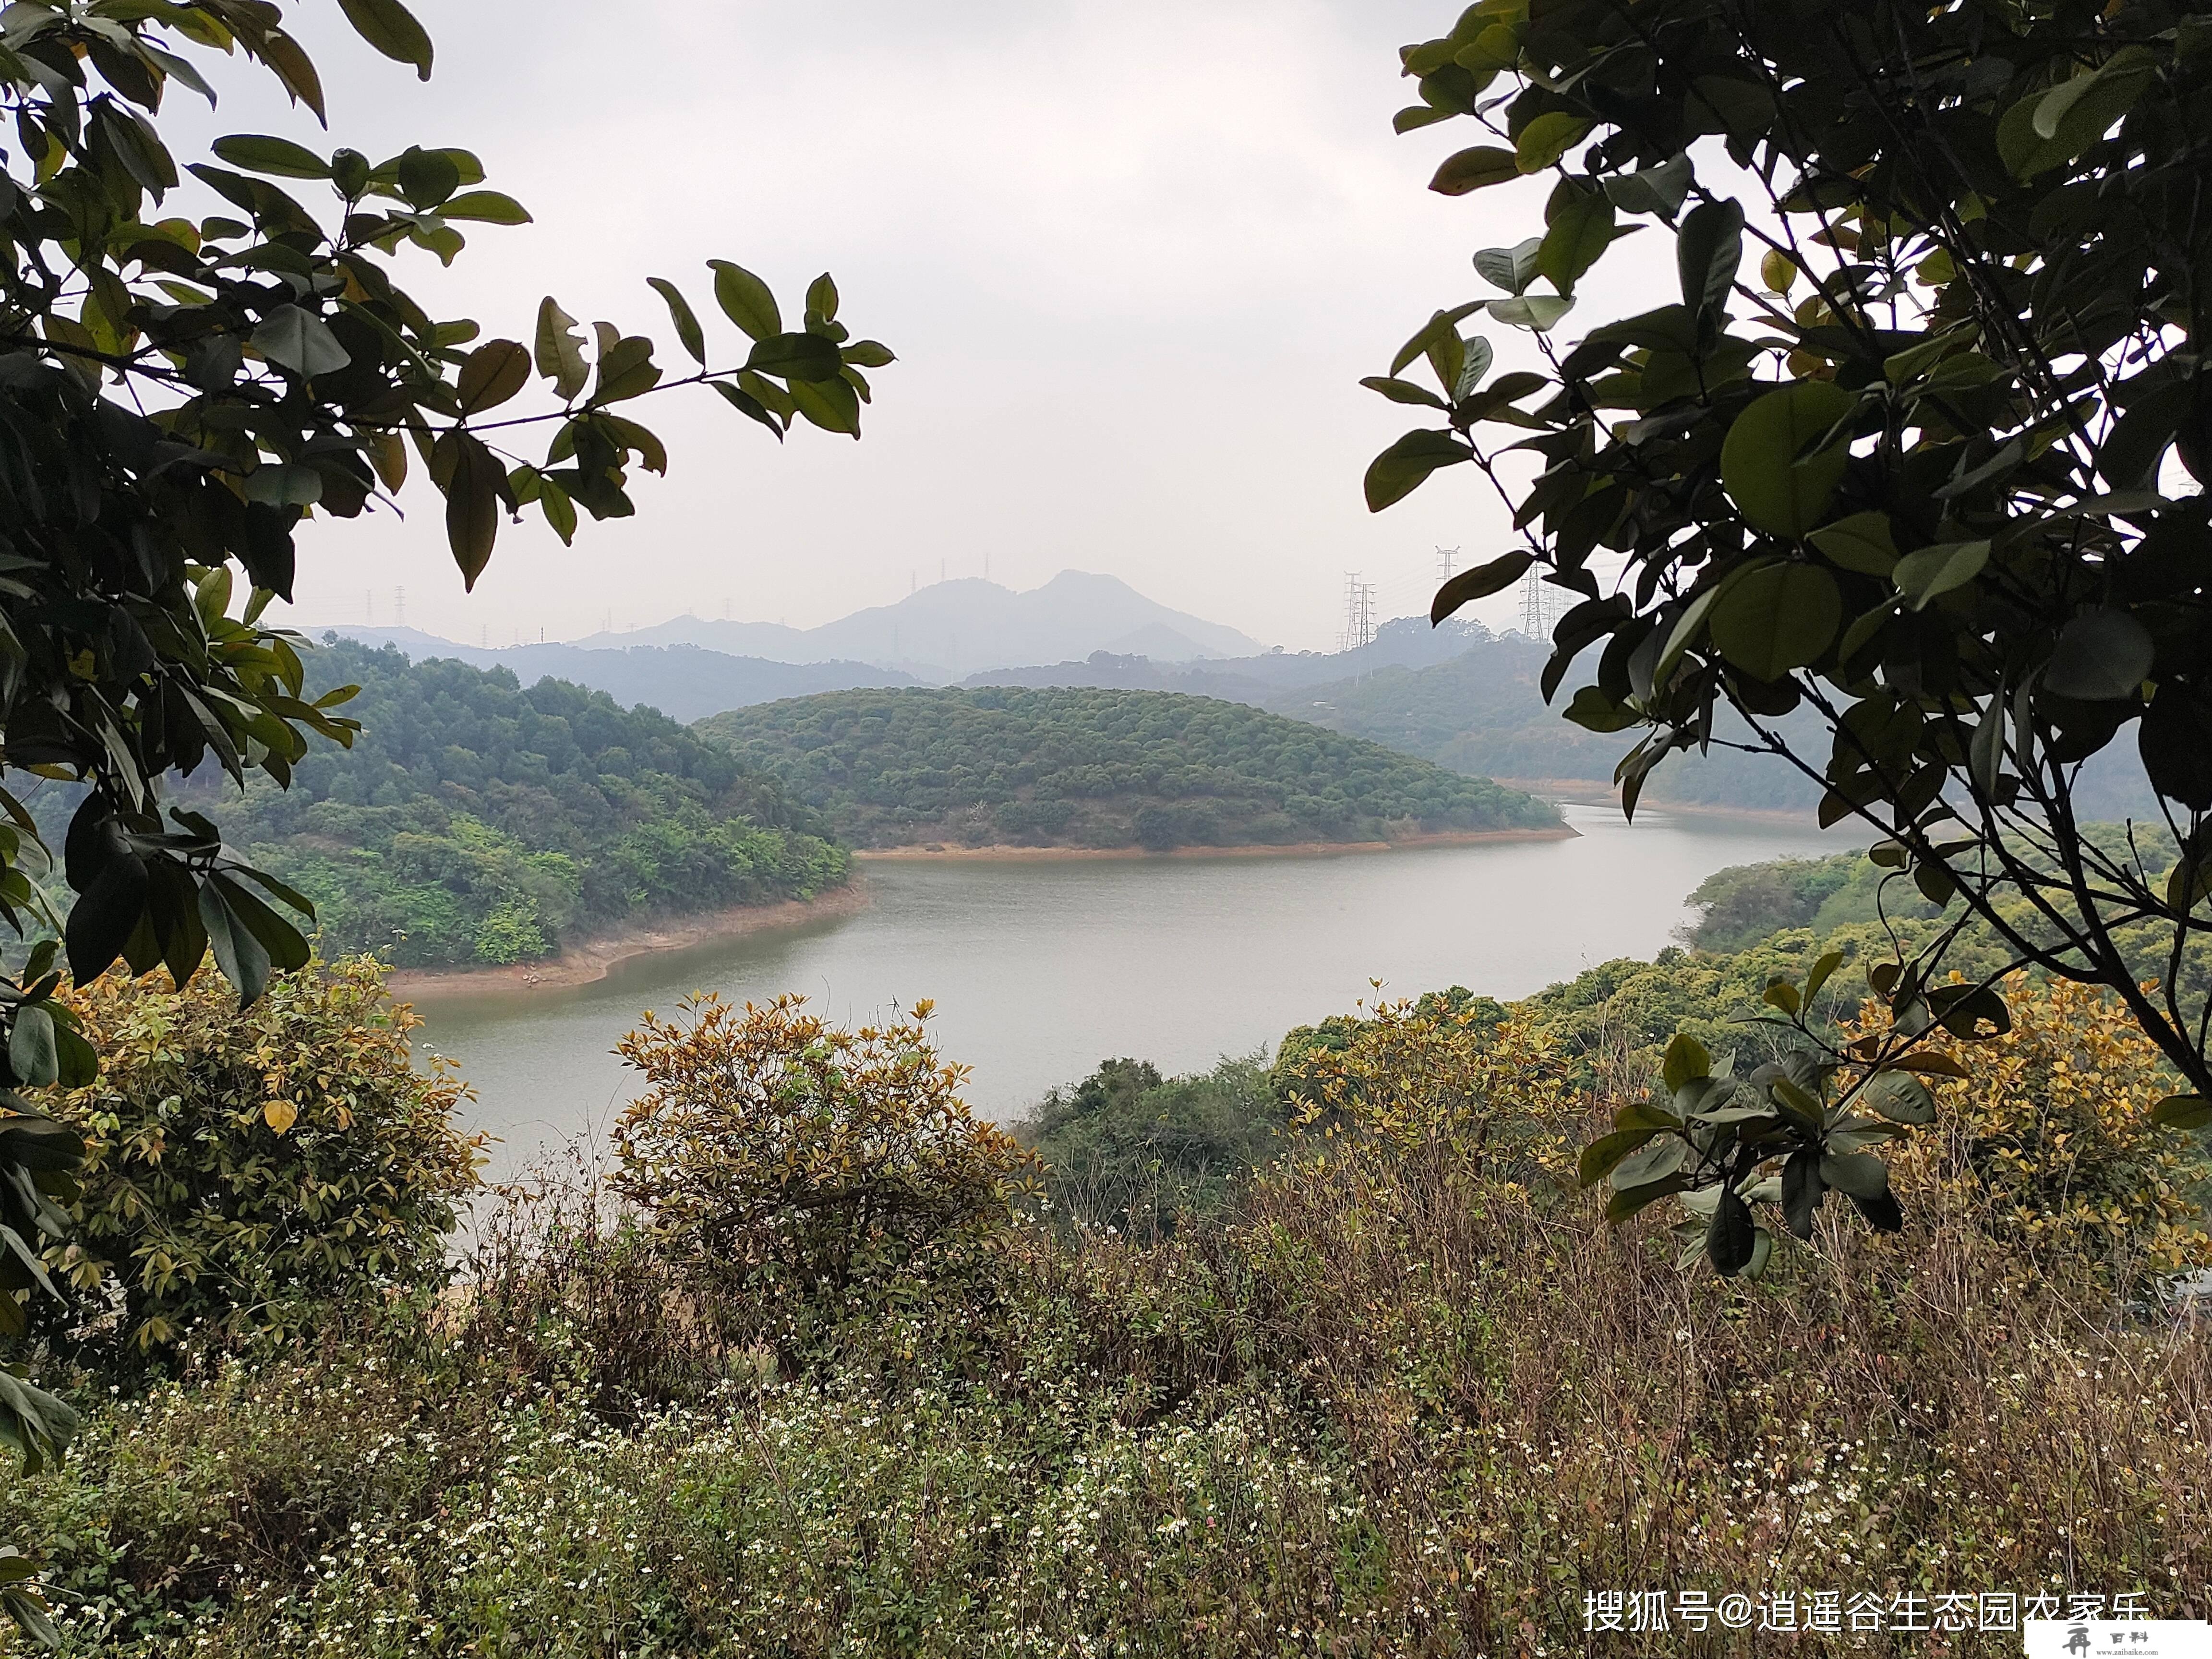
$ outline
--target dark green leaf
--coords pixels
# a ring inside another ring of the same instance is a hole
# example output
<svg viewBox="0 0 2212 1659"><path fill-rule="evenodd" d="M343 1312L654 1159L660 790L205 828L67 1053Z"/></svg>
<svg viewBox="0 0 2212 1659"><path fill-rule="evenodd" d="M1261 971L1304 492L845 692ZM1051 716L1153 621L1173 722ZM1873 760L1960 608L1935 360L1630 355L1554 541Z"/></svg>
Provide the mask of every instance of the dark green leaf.
<svg viewBox="0 0 2212 1659"><path fill-rule="evenodd" d="M1752 1264L1756 1243L1756 1227L1747 1202L1729 1186L1722 1187L1706 1235L1706 1252L1713 1267L1724 1277L1735 1277Z"/></svg>
<svg viewBox="0 0 2212 1659"><path fill-rule="evenodd" d="M1713 647L1731 664L1758 680L1772 681L1817 660L1832 642L1841 624L1841 599L1833 578L1815 566L1778 562L1750 569L1720 593L1709 617Z"/></svg>
<svg viewBox="0 0 2212 1659"><path fill-rule="evenodd" d="M1662 1076L1663 1085L1670 1096L1692 1081L1711 1077L1712 1063L1710 1053L1698 1039L1686 1032L1678 1032L1670 1041L1662 1057Z"/></svg>
<svg viewBox="0 0 2212 1659"><path fill-rule="evenodd" d="M590 373L584 354L583 338L572 331L577 325L549 295L540 303L537 331L535 360L538 374L554 382L556 393L564 402L573 399L586 383Z"/></svg>
<svg viewBox="0 0 2212 1659"><path fill-rule="evenodd" d="M1623 212L1672 216L1680 206L1692 181L1692 169L1687 154L1678 155L1665 162L1632 173L1605 179L1602 188L1618 209Z"/></svg>
<svg viewBox="0 0 2212 1659"><path fill-rule="evenodd" d="M1439 586L1432 600L1431 617L1432 626L1439 624L1466 605L1502 591L1519 581L1534 562L1532 555L1517 550L1453 576Z"/></svg>
<svg viewBox="0 0 2212 1659"><path fill-rule="evenodd" d="M463 415L474 415L501 404L518 394L529 380L531 356L518 342L497 338L477 349L464 361L458 377L457 395Z"/></svg>
<svg viewBox="0 0 2212 1659"><path fill-rule="evenodd" d="M793 382L839 382L843 362L835 343L820 336L805 332L773 335L758 340L747 358L745 368L757 374L775 375Z"/></svg>
<svg viewBox="0 0 2212 1659"><path fill-rule="evenodd" d="M1523 128L1515 143L1514 164L1519 173L1534 173L1554 165L1590 131L1591 122L1579 116L1557 110L1538 115Z"/></svg>
<svg viewBox="0 0 2212 1659"><path fill-rule="evenodd" d="M1919 550L1901 558L1891 575L1899 592L1916 611L1923 610L1935 599L1965 586L1978 575L1988 562L1990 544L1985 541L1942 544Z"/></svg>
<svg viewBox="0 0 2212 1659"><path fill-rule="evenodd" d="M1428 187L1436 192L1455 197L1516 179L1522 174L1515 152L1493 146L1481 146L1461 151L1447 159L1437 169Z"/></svg>
<svg viewBox="0 0 2212 1659"><path fill-rule="evenodd" d="M1734 199L1702 202L1685 216L1677 237L1678 274L1683 304L1692 313L1703 310L1723 314L1742 256L1743 210Z"/></svg>
<svg viewBox="0 0 2212 1659"><path fill-rule="evenodd" d="M1649 1141L1658 1130L1650 1127L1615 1130L1583 1146L1578 1163L1579 1184L1586 1188L1604 1179L1621 1159Z"/></svg>
<svg viewBox="0 0 2212 1659"><path fill-rule="evenodd" d="M330 164L313 152L291 141L266 135L233 135L216 139L210 148L217 157L245 171L272 176L314 179L330 179L333 172Z"/></svg>
<svg viewBox="0 0 2212 1659"><path fill-rule="evenodd" d="M1370 463L1364 481L1365 500L1370 512L1379 512L1413 492L1437 469L1472 459L1471 451L1446 432L1419 429L1404 435Z"/></svg>
<svg viewBox="0 0 2212 1659"><path fill-rule="evenodd" d="M1799 459L1812 446L1826 439L1856 407L1856 397L1831 381L1803 380L1762 396L1749 405L1731 426L1721 452L1722 481L1729 497L1753 526L1784 537L1802 537L1820 523L1850 460L1845 433L1825 443L1815 453Z"/></svg>
<svg viewBox="0 0 2212 1659"><path fill-rule="evenodd" d="M9 1039L8 1060L16 1078L25 1085L46 1087L58 1081L60 1067L55 1023L48 1010L34 1002L19 1006Z"/></svg>
<svg viewBox="0 0 2212 1659"><path fill-rule="evenodd" d="M1782 1205L1785 1224L1793 1234L1802 1240L1811 1238L1815 1214L1827 1188L1820 1176L1820 1154L1816 1147L1805 1146L1794 1152L1785 1163L1782 1177Z"/></svg>
<svg viewBox="0 0 2212 1659"><path fill-rule="evenodd" d="M1811 532L1808 538L1830 561L1845 570L1887 578L1899 559L1886 515L1874 512L1856 513Z"/></svg>
<svg viewBox="0 0 2212 1659"><path fill-rule="evenodd" d="M1918 1127L1933 1123L1936 1116L1936 1104L1927 1085L1909 1073L1900 1070L1881 1073L1867 1085L1860 1097L1875 1112L1890 1121Z"/></svg>
<svg viewBox="0 0 2212 1659"><path fill-rule="evenodd" d="M1595 191L1572 195L1560 208L1541 240L1537 263L1540 270L1563 295L1571 294L1578 279L1597 262L1615 238L1614 205L1601 193Z"/></svg>
<svg viewBox="0 0 2212 1659"><path fill-rule="evenodd" d="M2056 695L2082 701L2112 701L2134 697L2152 670L2155 647L2149 632L2128 611L2097 606L2075 614L2061 633L2041 678L2044 689Z"/></svg>
<svg viewBox="0 0 2212 1659"><path fill-rule="evenodd" d="M307 380L346 368L352 359L327 325L319 318L295 305L280 306L261 322L250 337L251 344L267 360Z"/></svg>
<svg viewBox="0 0 2212 1659"><path fill-rule="evenodd" d="M756 275L728 261L713 260L708 262L714 273L714 290L718 304L730 320L756 342L767 341L782 333L780 313L771 290Z"/></svg>
<svg viewBox="0 0 2212 1659"><path fill-rule="evenodd" d="M517 200L497 191L478 190L459 193L445 201L438 210L441 218L512 226L532 223L532 216Z"/></svg>
<svg viewBox="0 0 2212 1659"><path fill-rule="evenodd" d="M2196 1131L2212 1127L2212 1101L2196 1095L2175 1095L2162 1099L2152 1108L2148 1119L2154 1124L2185 1131Z"/></svg>
<svg viewBox="0 0 2212 1659"><path fill-rule="evenodd" d="M668 279L653 277L647 279L649 285L660 294L669 311L681 343L689 354L703 367L707 364L703 332L696 315L680 290Z"/></svg>
<svg viewBox="0 0 2212 1659"><path fill-rule="evenodd" d="M222 890L211 881L201 884L198 902L201 919L219 970L240 994L241 1006L252 1006L264 994L272 967L266 950L246 926L229 910Z"/></svg>
<svg viewBox="0 0 2212 1659"><path fill-rule="evenodd" d="M1820 1177L1826 1185L1854 1198L1875 1199L1887 1191L1888 1184L1887 1170L1881 1159L1868 1152L1848 1152L1822 1156L1819 1166Z"/></svg>
<svg viewBox="0 0 2212 1659"><path fill-rule="evenodd" d="M340 8L362 39L385 57L415 67L421 80L428 81L431 75L434 52L431 40L421 24L398 0L339 0Z"/></svg>
<svg viewBox="0 0 2212 1659"><path fill-rule="evenodd" d="M445 151L411 147L399 157L397 165L397 179L400 191L413 207L425 210L436 208L451 198L462 184L459 167L454 158Z"/></svg>

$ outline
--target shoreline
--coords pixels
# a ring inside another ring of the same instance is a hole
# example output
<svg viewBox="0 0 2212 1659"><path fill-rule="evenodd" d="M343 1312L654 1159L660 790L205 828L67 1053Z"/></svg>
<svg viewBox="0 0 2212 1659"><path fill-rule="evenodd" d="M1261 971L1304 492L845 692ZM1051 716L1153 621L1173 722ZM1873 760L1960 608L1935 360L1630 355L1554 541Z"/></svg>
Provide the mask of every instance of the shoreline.
<svg viewBox="0 0 2212 1659"><path fill-rule="evenodd" d="M973 848L932 845L854 850L855 863L879 861L976 861L1015 862L1110 860L1126 861L1187 859L1310 856L1341 854L1371 854L1432 847L1577 838L1581 833L1564 823L1550 828L1430 832L1392 841L1179 847L1159 853L1137 848L1101 848L995 844Z"/></svg>
<svg viewBox="0 0 2212 1659"><path fill-rule="evenodd" d="M472 968L400 969L388 976L388 992L393 1001L476 994L508 995L540 990L569 989L604 981L617 968L639 957L687 949L743 936L859 914L872 900L856 872L855 878L810 901L789 899L766 905L743 906L629 927L575 945L556 957L539 962Z"/></svg>
<svg viewBox="0 0 2212 1659"><path fill-rule="evenodd" d="M1639 810L1700 817L1738 819L1796 827L1818 827L1814 811L1741 807L1706 803L1683 803L1646 793L1638 802ZM1605 783L1597 780L1497 778L1490 781L1557 804L1619 809L1619 796Z"/></svg>

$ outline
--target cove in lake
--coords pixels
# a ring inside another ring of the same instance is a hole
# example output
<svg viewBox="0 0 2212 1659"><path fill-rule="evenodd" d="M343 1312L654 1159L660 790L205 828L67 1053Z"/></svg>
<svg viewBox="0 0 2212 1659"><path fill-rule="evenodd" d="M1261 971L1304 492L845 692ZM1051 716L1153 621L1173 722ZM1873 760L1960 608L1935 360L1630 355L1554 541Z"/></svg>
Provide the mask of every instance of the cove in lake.
<svg viewBox="0 0 2212 1659"><path fill-rule="evenodd" d="M864 871L872 902L860 913L619 963L606 979L579 988L422 998L417 1048L452 1056L477 1093L470 1125L497 1136L489 1175L502 1179L576 1133L604 1134L635 1081L611 1050L645 1007L669 1016L696 989L742 1001L798 992L829 1018L858 1024L925 997L936 1000L935 1035L944 1054L975 1068L968 1097L982 1115L1020 1117L1048 1087L1079 1079L1109 1055L1141 1056L1172 1073L1271 1045L1285 1030L1382 994L1411 995L1456 983L1504 1000L1523 995L1612 957L1654 956L1686 915L1684 898L1709 873L1731 865L1846 849L1851 837L1798 825L1650 813L1626 825L1614 807L1565 807L1580 837L1334 855L1127 860L872 862Z"/></svg>

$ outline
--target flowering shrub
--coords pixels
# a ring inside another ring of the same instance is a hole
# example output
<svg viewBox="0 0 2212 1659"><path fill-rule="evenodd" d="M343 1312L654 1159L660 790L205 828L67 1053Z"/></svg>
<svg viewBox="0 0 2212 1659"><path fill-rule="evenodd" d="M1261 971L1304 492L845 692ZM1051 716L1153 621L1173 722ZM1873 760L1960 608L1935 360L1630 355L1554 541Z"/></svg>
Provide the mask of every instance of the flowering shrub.
<svg viewBox="0 0 2212 1659"><path fill-rule="evenodd" d="M668 1248L724 1286L841 1291L857 1278L921 1265L930 1255L1003 1222L1029 1156L1014 1139L973 1116L959 1093L965 1068L941 1061L926 1033L928 1003L882 1026L843 1030L805 1012L801 997L737 1008L712 995L691 999L680 1019L665 1022L648 1012L617 1050L649 1084L617 1125L616 1193L644 1212Z"/></svg>
<svg viewBox="0 0 2212 1659"><path fill-rule="evenodd" d="M475 1187L482 1137L464 1133L453 1120L465 1090L446 1071L414 1069L407 1034L418 1022L409 1008L386 1004L382 966L371 957L352 957L275 978L261 1000L242 1011L233 991L205 974L179 991L110 974L71 994L104 1062L96 1083L56 1095L52 1110L86 1136L74 1239L46 1254L81 1291L112 1285L118 1316L95 1327L95 1345L159 1350L200 1327L228 1334L293 1328L327 1306L394 1283L414 1283L440 1272L458 1200Z"/></svg>

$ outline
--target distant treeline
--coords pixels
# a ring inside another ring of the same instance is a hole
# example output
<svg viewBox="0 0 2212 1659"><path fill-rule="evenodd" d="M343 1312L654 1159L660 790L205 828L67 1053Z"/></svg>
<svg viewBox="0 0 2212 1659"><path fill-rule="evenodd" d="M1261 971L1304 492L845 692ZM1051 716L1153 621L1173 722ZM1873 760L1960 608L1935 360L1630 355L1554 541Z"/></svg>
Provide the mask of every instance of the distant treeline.
<svg viewBox="0 0 2212 1659"><path fill-rule="evenodd" d="M867 848L939 842L1167 850L1178 847L1395 840L1425 832L1544 828L1558 822L1553 808L1528 796L1322 728L1215 699L1151 691L1063 689L850 690L726 712L696 728L823 813L842 839Z"/></svg>
<svg viewBox="0 0 2212 1659"><path fill-rule="evenodd" d="M566 943L629 920L809 896L845 880L850 863L818 816L683 726L650 709L623 710L605 694L548 678L525 690L513 673L441 659L410 665L399 652L336 641L307 656L311 692L356 683L362 694L343 709L366 726L349 751L318 742L286 791L258 782L243 797L201 783L185 794L218 818L229 844L314 899L326 951L374 949L402 965L501 963L544 957Z"/></svg>

